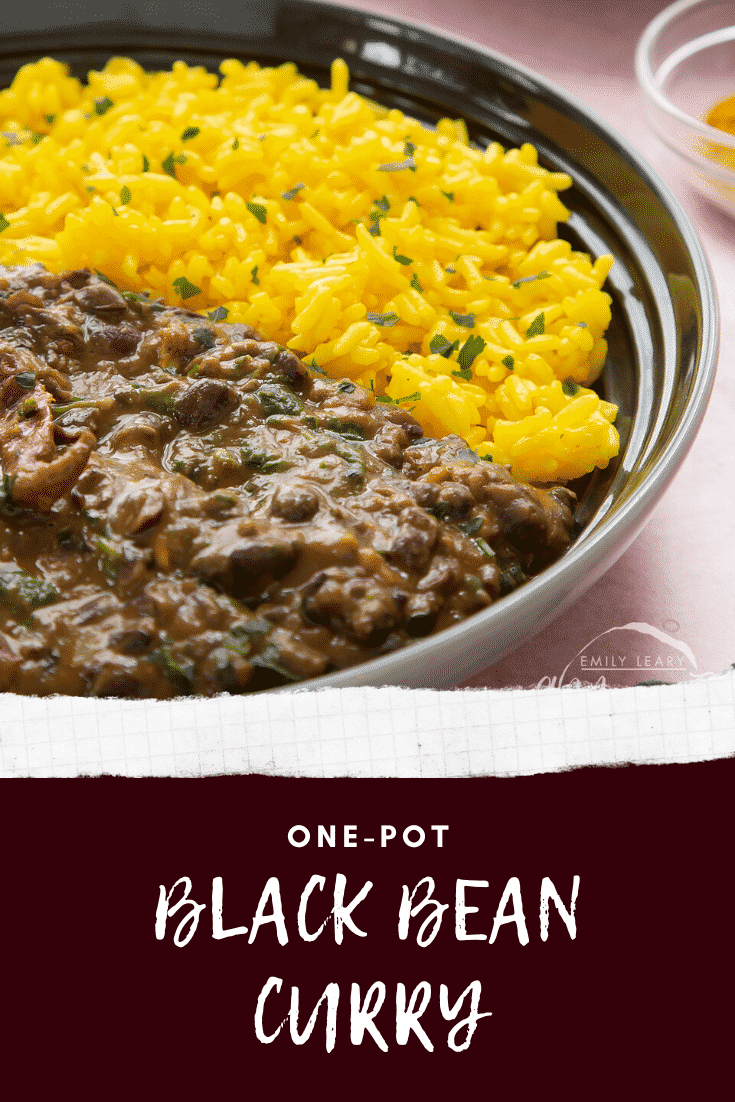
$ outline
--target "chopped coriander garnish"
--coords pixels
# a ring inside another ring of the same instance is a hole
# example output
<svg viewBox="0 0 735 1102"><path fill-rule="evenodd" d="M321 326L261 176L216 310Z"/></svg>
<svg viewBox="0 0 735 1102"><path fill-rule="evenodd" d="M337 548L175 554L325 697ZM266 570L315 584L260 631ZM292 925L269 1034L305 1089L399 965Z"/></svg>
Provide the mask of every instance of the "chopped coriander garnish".
<svg viewBox="0 0 735 1102"><path fill-rule="evenodd" d="M316 360L312 358L312 361L306 365L310 370L314 371L323 376L327 375L326 371L317 364Z"/></svg>
<svg viewBox="0 0 735 1102"><path fill-rule="evenodd" d="M112 211L113 215L117 217L119 216L118 213L118 212L113 206Z"/></svg>
<svg viewBox="0 0 735 1102"><path fill-rule="evenodd" d="M495 553L491 546L483 539L479 537L475 537L472 541L485 557L492 559L496 557Z"/></svg>
<svg viewBox="0 0 735 1102"><path fill-rule="evenodd" d="M536 316L526 331L526 337L531 338L538 335L543 335L545 331L545 317L544 312L542 312Z"/></svg>
<svg viewBox="0 0 735 1102"><path fill-rule="evenodd" d="M236 137L233 142L231 147L232 151L237 151L240 147L239 137Z"/></svg>
<svg viewBox="0 0 735 1102"><path fill-rule="evenodd" d="M181 140L186 141L192 139L197 136L200 132L200 127L188 127L181 133Z"/></svg>
<svg viewBox="0 0 735 1102"><path fill-rule="evenodd" d="M212 311L208 312L207 316L212 321L216 323L225 320L228 315L228 309L222 306L219 306Z"/></svg>
<svg viewBox="0 0 735 1102"><path fill-rule="evenodd" d="M411 158L416 149L415 145L409 140L411 139L406 138L404 144L404 153L407 158Z"/></svg>
<svg viewBox="0 0 735 1102"><path fill-rule="evenodd" d="M368 229L369 234L374 237L381 236L380 222L377 218L370 226Z"/></svg>
<svg viewBox="0 0 735 1102"><path fill-rule="evenodd" d="M4 213L0 212L0 232L2 232L9 227L11 223L9 222Z"/></svg>
<svg viewBox="0 0 735 1102"><path fill-rule="evenodd" d="M393 251L393 258L400 264L405 266L413 263L412 259L405 256L397 253L397 248L398 247L394 246Z"/></svg>
<svg viewBox="0 0 735 1102"><path fill-rule="evenodd" d="M294 235L293 239L298 245L302 245L302 240L299 236L295 235Z"/></svg>
<svg viewBox="0 0 735 1102"><path fill-rule="evenodd" d="M411 401L419 401L421 398L421 393L417 391L415 393L395 399L388 395L375 395L376 401L382 404L389 404L398 406L403 403Z"/></svg>
<svg viewBox="0 0 735 1102"><path fill-rule="evenodd" d="M440 191L450 202L454 202L455 193L452 191Z"/></svg>
<svg viewBox="0 0 735 1102"><path fill-rule="evenodd" d="M260 285L260 280L258 276L258 265L255 265L251 270L251 281L256 285Z"/></svg>
<svg viewBox="0 0 735 1102"><path fill-rule="evenodd" d="M267 215L266 207L260 204L249 202L245 204L248 210L261 224L265 224Z"/></svg>
<svg viewBox="0 0 735 1102"><path fill-rule="evenodd" d="M43 116L45 120L48 125L53 125L56 118L56 114L47 114Z"/></svg>
<svg viewBox="0 0 735 1102"><path fill-rule="evenodd" d="M30 397L25 399L22 406L22 414L27 417L38 411L38 404L34 397Z"/></svg>
<svg viewBox="0 0 735 1102"><path fill-rule="evenodd" d="M442 334L435 334L431 339L429 346L431 353L441 355L447 359L459 346L459 341L449 342Z"/></svg>
<svg viewBox="0 0 735 1102"><path fill-rule="evenodd" d="M458 354L457 361L463 373L469 372L472 364L476 358L486 347L486 343L481 336L473 334L469 337L460 350ZM463 374L463 378L468 376Z"/></svg>
<svg viewBox="0 0 735 1102"><path fill-rule="evenodd" d="M520 278L512 283L511 285L515 290L523 284L524 284L543 279L550 278L550 273L541 270L538 274Z"/></svg>
<svg viewBox="0 0 735 1102"><path fill-rule="evenodd" d="M402 161L391 162L377 166L377 171L384 172L390 172L407 170L416 171L416 165L413 157L409 157Z"/></svg>
<svg viewBox="0 0 735 1102"><path fill-rule="evenodd" d="M580 387L573 379L569 378L562 383L562 389L565 395L572 397L577 394L580 389Z"/></svg>
<svg viewBox="0 0 735 1102"><path fill-rule="evenodd" d="M96 114L100 116L104 115L108 110L114 106L114 102L109 97L105 96L94 100L94 106Z"/></svg>
<svg viewBox="0 0 735 1102"><path fill-rule="evenodd" d="M23 390L30 390L34 389L36 382L36 376L35 372L21 372L14 376L16 384Z"/></svg>
<svg viewBox="0 0 735 1102"><path fill-rule="evenodd" d="M142 154L143 167L142 172L148 172L150 169L150 164L149 160L146 155Z"/></svg>
<svg viewBox="0 0 735 1102"><path fill-rule="evenodd" d="M201 293L201 289L192 284L184 275L174 280L172 284L183 300L187 299Z"/></svg>
<svg viewBox="0 0 735 1102"><path fill-rule="evenodd" d="M161 164L162 169L173 178L176 179L175 172L173 151L164 160Z"/></svg>
<svg viewBox="0 0 735 1102"><path fill-rule="evenodd" d="M390 203L387 196L383 195L381 199L374 200L374 206L378 207L382 212L387 213L390 208Z"/></svg>
<svg viewBox="0 0 735 1102"><path fill-rule="evenodd" d="M33 132L31 136L32 145L36 145L47 136L42 133L38 132Z"/></svg>
<svg viewBox="0 0 735 1102"><path fill-rule="evenodd" d="M373 313L367 312L366 319L370 322L381 327L391 327L401 320L395 312L382 313Z"/></svg>
<svg viewBox="0 0 735 1102"><path fill-rule="evenodd" d="M192 330L192 334L201 346L206 349L211 349L216 344L215 337L212 331L204 327L198 327Z"/></svg>
<svg viewBox="0 0 735 1102"><path fill-rule="evenodd" d="M476 316L473 314L462 315L450 310L450 315L455 323L456 324L466 328L474 328L476 320Z"/></svg>
<svg viewBox="0 0 735 1102"><path fill-rule="evenodd" d="M509 370L513 370L514 366L514 357L510 354L502 359L501 363Z"/></svg>
<svg viewBox="0 0 735 1102"><path fill-rule="evenodd" d="M111 286L117 289L116 285L111 279L95 268L94 270L96 274L102 281Z"/></svg>
<svg viewBox="0 0 735 1102"><path fill-rule="evenodd" d="M121 190L120 195L120 200L122 205L126 205L130 203L131 199L131 192L129 187L125 185Z"/></svg>
<svg viewBox="0 0 735 1102"><path fill-rule="evenodd" d="M293 200L298 193L307 186L303 183L298 183L290 189L282 193L282 198L287 201Z"/></svg>
<svg viewBox="0 0 735 1102"><path fill-rule="evenodd" d="M355 385L349 380L344 379L338 384L337 389L340 392L349 393L353 393L356 389Z"/></svg>
<svg viewBox="0 0 735 1102"><path fill-rule="evenodd" d="M423 293L423 289L419 281L416 273L414 273L410 282L411 287L420 293Z"/></svg>
<svg viewBox="0 0 735 1102"><path fill-rule="evenodd" d="M587 323L583 321L581 321L577 323L577 327L582 328L587 328Z"/></svg>
<svg viewBox="0 0 735 1102"><path fill-rule="evenodd" d="M469 519L469 520L462 522L458 525L459 529L466 535L471 537L476 536L482 526L483 520L481 516L477 516Z"/></svg>

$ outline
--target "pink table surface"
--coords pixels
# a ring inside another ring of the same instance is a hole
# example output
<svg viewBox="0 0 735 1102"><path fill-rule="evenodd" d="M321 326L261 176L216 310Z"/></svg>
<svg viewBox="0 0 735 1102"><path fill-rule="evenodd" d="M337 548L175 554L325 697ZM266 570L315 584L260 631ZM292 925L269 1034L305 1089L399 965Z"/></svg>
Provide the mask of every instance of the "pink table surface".
<svg viewBox="0 0 735 1102"><path fill-rule="evenodd" d="M711 265L721 306L721 352L714 392L703 425L681 470L640 536L610 571L539 635L465 684L493 688L536 685L542 678L558 677L581 648L600 633L635 621L664 631L692 649L700 673L721 673L735 661L735 599L731 580L735 539L732 429L735 411L735 311L731 306L735 289L735 223L691 190L647 128L633 64L635 45L646 24L667 5L659 0L554 0L403 0L341 0L351 6L427 24L506 54L574 95L624 137L657 169L678 197L697 230ZM629 676L606 671L607 685L630 685Z"/></svg>

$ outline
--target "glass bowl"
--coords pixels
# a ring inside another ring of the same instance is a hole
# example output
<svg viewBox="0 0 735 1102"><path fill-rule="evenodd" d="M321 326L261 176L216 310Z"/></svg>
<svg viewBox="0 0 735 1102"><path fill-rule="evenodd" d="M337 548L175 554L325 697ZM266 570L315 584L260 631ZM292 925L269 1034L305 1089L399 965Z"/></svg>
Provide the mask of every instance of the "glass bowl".
<svg viewBox="0 0 735 1102"><path fill-rule="evenodd" d="M638 44L635 60L637 78L644 96L647 119L652 130L673 155L691 183L707 198L715 202L730 215L735 215L735 136L707 124L706 117L717 103L735 96L735 0L679 0L662 12L648 25Z"/></svg>

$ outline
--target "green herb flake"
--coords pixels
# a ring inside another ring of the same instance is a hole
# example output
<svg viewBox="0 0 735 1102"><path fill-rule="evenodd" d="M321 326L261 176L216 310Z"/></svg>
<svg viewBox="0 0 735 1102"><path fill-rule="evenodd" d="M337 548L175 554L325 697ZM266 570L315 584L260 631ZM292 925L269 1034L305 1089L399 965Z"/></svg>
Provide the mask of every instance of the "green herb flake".
<svg viewBox="0 0 735 1102"><path fill-rule="evenodd" d="M38 132L33 132L31 136L31 141L34 146L40 143L46 136L45 134Z"/></svg>
<svg viewBox="0 0 735 1102"><path fill-rule="evenodd" d="M542 271L537 274L521 278L513 282L511 285L515 290L522 285L532 282L545 279L550 277L550 272Z"/></svg>
<svg viewBox="0 0 735 1102"><path fill-rule="evenodd" d="M172 151L161 163L161 166L164 172L171 176L174 179L176 179L174 164L174 155Z"/></svg>
<svg viewBox="0 0 735 1102"><path fill-rule="evenodd" d="M406 157L412 157L416 150L416 147L412 141L408 138L406 138L404 144L404 153Z"/></svg>
<svg viewBox="0 0 735 1102"><path fill-rule="evenodd" d="M128 205L130 202L132 197L130 188L126 185L121 189L120 196L120 200L122 205Z"/></svg>
<svg viewBox="0 0 735 1102"><path fill-rule="evenodd" d="M495 559L496 555L492 548L484 539L477 537L472 541L484 556L489 559Z"/></svg>
<svg viewBox="0 0 735 1102"><path fill-rule="evenodd" d="M232 151L236 151L240 148L240 144L239 137L236 137L233 142L231 147Z"/></svg>
<svg viewBox="0 0 735 1102"><path fill-rule="evenodd" d="M406 160L387 163L377 166L377 171L382 172L392 172L409 170L416 172L416 165L413 157L407 157Z"/></svg>
<svg viewBox="0 0 735 1102"><path fill-rule="evenodd" d="M312 361L306 365L311 371L315 372L320 375L326 377L327 375L326 371L318 365L315 359L312 359Z"/></svg>
<svg viewBox="0 0 735 1102"><path fill-rule="evenodd" d="M25 399L22 405L21 409L23 416L28 417L32 415L38 411L38 404L35 398L31 397Z"/></svg>
<svg viewBox="0 0 735 1102"><path fill-rule="evenodd" d="M355 384L350 381L345 379L338 384L337 389L339 392L348 393L352 393L356 390Z"/></svg>
<svg viewBox="0 0 735 1102"><path fill-rule="evenodd" d="M570 397L572 397L576 395L580 389L580 387L573 379L569 378L562 383L562 389L564 394Z"/></svg>
<svg viewBox="0 0 735 1102"><path fill-rule="evenodd" d="M223 321L228 317L228 309L222 306L220 306L211 311L206 314L210 320L215 323Z"/></svg>
<svg viewBox="0 0 735 1102"><path fill-rule="evenodd" d="M212 331L205 327L197 327L192 330L192 335L203 348L210 349L215 345L216 341L215 336Z"/></svg>
<svg viewBox="0 0 735 1102"><path fill-rule="evenodd" d="M410 282L411 287L419 293L423 293L423 289L419 281L418 277L416 273L414 273Z"/></svg>
<svg viewBox="0 0 735 1102"><path fill-rule="evenodd" d="M481 516L477 516L469 519L469 520L462 522L458 525L459 529L466 535L470 537L475 537L482 526L483 520Z"/></svg>
<svg viewBox="0 0 735 1102"><path fill-rule="evenodd" d="M255 265L251 270L251 281L256 285L260 285L260 280L258 276L258 265Z"/></svg>
<svg viewBox="0 0 735 1102"><path fill-rule="evenodd" d="M0 212L0 232L2 232L8 228L11 224L6 217L4 213Z"/></svg>
<svg viewBox="0 0 735 1102"><path fill-rule="evenodd" d="M193 690L196 672L194 664L190 659L177 659L171 654L170 643L164 639L160 648L150 654L149 661L159 666L174 689L182 695L188 694Z"/></svg>
<svg viewBox="0 0 735 1102"><path fill-rule="evenodd" d="M413 259L397 253L397 248L398 247L394 246L393 251L393 257L400 265L406 266L414 263Z"/></svg>
<svg viewBox="0 0 735 1102"><path fill-rule="evenodd" d="M455 324L471 329L475 327L476 317L474 314L470 314L462 315L450 310L450 315Z"/></svg>
<svg viewBox="0 0 735 1102"><path fill-rule="evenodd" d="M463 371L468 371L476 358L486 348L486 343L482 337L478 335L472 335L467 340L460 350L457 359L460 366Z"/></svg>
<svg viewBox="0 0 735 1102"><path fill-rule="evenodd" d="M4 570L0 571L0 603L7 607L14 618L27 620L32 611L55 602L59 597L59 591L52 585L43 579L22 570Z"/></svg>
<svg viewBox="0 0 735 1102"><path fill-rule="evenodd" d="M374 201L374 206L378 207L383 213L387 213L390 208L390 203L387 196L383 195L381 198Z"/></svg>
<svg viewBox="0 0 735 1102"><path fill-rule="evenodd" d="M267 215L266 207L260 204L249 202L245 204L247 209L261 224L265 224Z"/></svg>
<svg viewBox="0 0 735 1102"><path fill-rule="evenodd" d="M501 363L509 370L513 370L514 366L514 357L509 354L502 359Z"/></svg>
<svg viewBox="0 0 735 1102"><path fill-rule="evenodd" d="M377 237L381 236L380 224L379 220L375 220L372 224L368 229L369 234L372 236Z"/></svg>
<svg viewBox="0 0 735 1102"><path fill-rule="evenodd" d="M142 157L143 166L142 171L147 173L150 169L150 164L149 160L146 155L143 154Z"/></svg>
<svg viewBox="0 0 735 1102"><path fill-rule="evenodd" d="M542 312L536 316L526 331L526 337L530 339L531 338L545 333L545 317L544 312Z"/></svg>
<svg viewBox="0 0 735 1102"><path fill-rule="evenodd" d="M298 183L290 189L282 193L282 198L287 201L293 200L298 193L307 186L303 183Z"/></svg>
<svg viewBox="0 0 735 1102"><path fill-rule="evenodd" d="M200 132L200 127L188 127L181 133L181 140L186 141L190 140L196 137Z"/></svg>
<svg viewBox="0 0 735 1102"><path fill-rule="evenodd" d="M33 390L36 383L36 376L35 372L22 372L15 375L15 382L22 390Z"/></svg>
<svg viewBox="0 0 735 1102"><path fill-rule="evenodd" d="M390 328L400 321L399 316L394 312L382 313L373 313L367 312L366 319L370 322L380 327Z"/></svg>
<svg viewBox="0 0 735 1102"><path fill-rule="evenodd" d="M299 236L295 235L294 234L293 240L298 244L296 245L300 245L302 244L302 240Z"/></svg>
<svg viewBox="0 0 735 1102"><path fill-rule="evenodd" d="M44 118L47 124L50 126L55 122L56 116L55 114L45 114Z"/></svg>
<svg viewBox="0 0 735 1102"><path fill-rule="evenodd" d="M435 334L431 339L429 346L431 353L440 355L447 358L459 347L459 341L449 342L442 334Z"/></svg>
<svg viewBox="0 0 735 1102"><path fill-rule="evenodd" d="M100 116L104 115L108 110L114 106L114 102L109 97L105 96L94 100L94 108L97 115Z"/></svg>
<svg viewBox="0 0 735 1102"><path fill-rule="evenodd" d="M302 680L301 676L284 667L280 662L280 653L274 645L269 644L259 653L249 658L250 665L270 670L278 674L286 680L294 682Z"/></svg>
<svg viewBox="0 0 735 1102"><path fill-rule="evenodd" d="M441 194L445 196L450 202L454 202L455 194L453 191L441 191Z"/></svg>
<svg viewBox="0 0 735 1102"><path fill-rule="evenodd" d="M577 327L582 328L587 328L587 323L583 321L581 321L577 323Z"/></svg>
<svg viewBox="0 0 735 1102"><path fill-rule="evenodd" d="M174 280L172 285L183 300L193 297L201 293L201 289L191 283L184 275Z"/></svg>
<svg viewBox="0 0 735 1102"><path fill-rule="evenodd" d="M116 284L111 279L95 268L94 271L97 276L105 283L113 288L117 289Z"/></svg>

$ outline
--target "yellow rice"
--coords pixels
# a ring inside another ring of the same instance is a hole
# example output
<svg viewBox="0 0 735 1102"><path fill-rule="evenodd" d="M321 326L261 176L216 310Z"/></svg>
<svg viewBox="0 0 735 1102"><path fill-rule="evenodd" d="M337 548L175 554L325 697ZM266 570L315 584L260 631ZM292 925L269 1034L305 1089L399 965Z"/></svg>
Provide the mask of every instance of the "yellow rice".
<svg viewBox="0 0 735 1102"><path fill-rule="evenodd" d="M58 62L48 58L22 67L0 101L0 264L40 261L52 270L91 266L123 289L149 292L170 302L250 324L333 377L347 376L409 409L432 434L456 433L527 480L570 479L606 465L619 449L614 407L589 390L604 365L611 298L600 289L613 263L609 255L593 261L556 236L556 224L569 216L557 193L571 185L569 176L541 168L532 144L506 151L495 142L482 151L470 145L463 121L441 120L435 130L349 91L347 65L334 61L331 88L323 90L288 63L272 69L228 59L220 66L222 77L177 61L170 72L148 74L133 60L116 58L81 84Z"/></svg>

